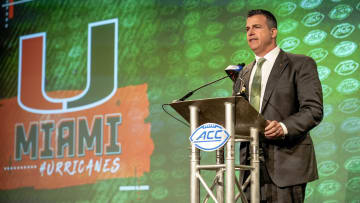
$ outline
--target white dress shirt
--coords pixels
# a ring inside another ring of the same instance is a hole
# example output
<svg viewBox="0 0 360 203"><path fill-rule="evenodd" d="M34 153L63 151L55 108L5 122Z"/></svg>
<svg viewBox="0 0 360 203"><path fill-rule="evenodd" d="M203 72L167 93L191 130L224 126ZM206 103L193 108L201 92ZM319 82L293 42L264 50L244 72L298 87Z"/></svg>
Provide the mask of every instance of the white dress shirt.
<svg viewBox="0 0 360 203"><path fill-rule="evenodd" d="M261 57L266 59L261 68L261 78L262 76L261 83L261 87L260 104L259 113L260 111L261 113L264 94L266 87L267 82L272 69L276 59L278 56L280 52L280 49L277 45L274 49L269 52L263 57ZM258 56L255 56L256 62L250 76L249 87L253 86L252 85L253 77L254 77L258 61L259 58L262 58ZM280 125L282 126L285 136L288 132L286 127L284 124L280 122ZM249 95L251 95L251 88L249 88Z"/></svg>

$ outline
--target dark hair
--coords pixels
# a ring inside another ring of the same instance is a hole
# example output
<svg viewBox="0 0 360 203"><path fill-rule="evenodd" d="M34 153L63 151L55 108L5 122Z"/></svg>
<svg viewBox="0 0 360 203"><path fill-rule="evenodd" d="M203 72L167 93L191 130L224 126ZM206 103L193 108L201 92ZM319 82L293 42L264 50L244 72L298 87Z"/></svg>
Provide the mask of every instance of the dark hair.
<svg viewBox="0 0 360 203"><path fill-rule="evenodd" d="M255 15L262 15L266 17L267 19L267 24L269 28L276 28L277 30L277 21L274 15L270 12L266 10L261 9L258 9L254 10L250 10L247 15L247 18L251 17Z"/></svg>

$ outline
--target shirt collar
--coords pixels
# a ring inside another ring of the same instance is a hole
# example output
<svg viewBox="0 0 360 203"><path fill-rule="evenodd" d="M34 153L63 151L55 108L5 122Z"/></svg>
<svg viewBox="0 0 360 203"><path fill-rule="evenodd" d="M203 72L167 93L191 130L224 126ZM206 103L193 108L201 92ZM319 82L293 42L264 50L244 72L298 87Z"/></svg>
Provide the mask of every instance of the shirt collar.
<svg viewBox="0 0 360 203"><path fill-rule="evenodd" d="M280 52L280 48L277 46L269 52L263 57L260 57L255 55L255 58L257 62L259 58L265 58L267 62L268 61L272 63L274 63L276 59Z"/></svg>

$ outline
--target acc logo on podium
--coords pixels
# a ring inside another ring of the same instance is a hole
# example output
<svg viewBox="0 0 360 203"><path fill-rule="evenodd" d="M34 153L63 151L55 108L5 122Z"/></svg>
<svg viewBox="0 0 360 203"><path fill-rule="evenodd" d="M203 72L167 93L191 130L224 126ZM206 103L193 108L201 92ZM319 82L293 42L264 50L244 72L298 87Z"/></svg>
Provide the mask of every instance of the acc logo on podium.
<svg viewBox="0 0 360 203"><path fill-rule="evenodd" d="M218 124L212 123L205 123L197 128L192 134L189 138L192 143L199 149L203 150L204 151L213 151L220 148L221 147L226 143L230 136L228 132L227 132L225 128Z"/></svg>

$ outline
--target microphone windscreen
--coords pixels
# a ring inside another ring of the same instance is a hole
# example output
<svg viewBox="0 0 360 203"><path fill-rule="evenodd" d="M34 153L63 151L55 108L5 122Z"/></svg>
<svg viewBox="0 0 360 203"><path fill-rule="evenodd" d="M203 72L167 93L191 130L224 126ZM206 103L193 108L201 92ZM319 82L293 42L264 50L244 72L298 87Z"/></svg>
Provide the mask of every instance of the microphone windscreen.
<svg viewBox="0 0 360 203"><path fill-rule="evenodd" d="M237 77L238 77L239 72L242 70L245 65L243 62L242 64L236 65L229 65L225 70L225 71L230 78L231 78L233 82L235 82Z"/></svg>

